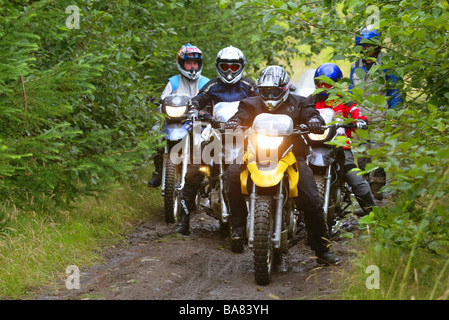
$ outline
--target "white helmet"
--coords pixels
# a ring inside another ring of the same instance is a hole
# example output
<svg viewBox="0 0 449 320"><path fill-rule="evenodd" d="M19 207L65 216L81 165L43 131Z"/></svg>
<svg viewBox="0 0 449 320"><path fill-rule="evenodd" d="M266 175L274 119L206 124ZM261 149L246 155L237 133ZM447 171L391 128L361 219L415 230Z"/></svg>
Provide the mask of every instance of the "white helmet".
<svg viewBox="0 0 449 320"><path fill-rule="evenodd" d="M216 67L219 78L226 84L233 84L240 80L242 76L244 69L246 61L243 53L240 49L230 46L219 51L215 60Z"/></svg>

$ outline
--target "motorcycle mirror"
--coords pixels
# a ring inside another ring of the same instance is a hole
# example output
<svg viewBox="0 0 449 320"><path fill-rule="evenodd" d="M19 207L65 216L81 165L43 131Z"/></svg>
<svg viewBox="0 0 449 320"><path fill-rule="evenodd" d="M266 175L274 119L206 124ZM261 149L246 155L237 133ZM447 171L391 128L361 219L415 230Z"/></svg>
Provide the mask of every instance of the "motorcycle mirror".
<svg viewBox="0 0 449 320"><path fill-rule="evenodd" d="M146 101L150 103L152 103L157 102L155 103L160 104L162 103L162 99L155 97L157 96L152 96L151 98L149 97L146 98Z"/></svg>

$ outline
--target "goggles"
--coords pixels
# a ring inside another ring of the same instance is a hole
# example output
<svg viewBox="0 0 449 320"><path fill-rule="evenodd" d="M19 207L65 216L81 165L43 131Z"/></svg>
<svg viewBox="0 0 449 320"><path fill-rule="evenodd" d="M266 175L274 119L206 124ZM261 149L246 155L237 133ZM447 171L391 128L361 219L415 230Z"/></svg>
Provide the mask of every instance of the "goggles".
<svg viewBox="0 0 449 320"><path fill-rule="evenodd" d="M275 100L279 98L285 91L284 92L283 88L275 87L266 88L262 87L259 87L259 93L263 100Z"/></svg>
<svg viewBox="0 0 449 320"><path fill-rule="evenodd" d="M334 87L332 86L334 85L323 82L317 82L316 84L317 88L319 88L330 89Z"/></svg>
<svg viewBox="0 0 449 320"><path fill-rule="evenodd" d="M234 73L240 70L242 66L238 63L219 63L218 66L219 67L221 71L226 72L230 70Z"/></svg>

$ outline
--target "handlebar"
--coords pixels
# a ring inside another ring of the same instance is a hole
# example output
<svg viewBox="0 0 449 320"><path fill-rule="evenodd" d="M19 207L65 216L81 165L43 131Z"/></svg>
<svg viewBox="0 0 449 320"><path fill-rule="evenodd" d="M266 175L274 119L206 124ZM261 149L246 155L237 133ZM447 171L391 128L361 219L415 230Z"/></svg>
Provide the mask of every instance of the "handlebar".
<svg viewBox="0 0 449 320"><path fill-rule="evenodd" d="M349 130L357 128L355 124L353 123L349 123L347 124L337 124L327 125L321 126L321 129L324 131L329 128L335 127L336 129L340 128L349 129ZM310 130L307 125L303 124L302 124L298 126L297 126L293 133L296 134L306 134L311 133Z"/></svg>
<svg viewBox="0 0 449 320"><path fill-rule="evenodd" d="M217 121L213 120L210 114L204 113L200 113L198 119L188 119L194 121L204 121L212 124L212 127L221 133L225 133L228 129L222 128L218 125L222 123ZM355 129L356 125L353 123L346 124L339 124L325 125L320 127L324 131L329 128L334 127L337 129L339 128L350 129ZM292 134L307 134L312 133L306 124L301 124L294 129ZM245 131L251 128L251 126L243 126L239 125L234 129L239 129Z"/></svg>
<svg viewBox="0 0 449 320"><path fill-rule="evenodd" d="M193 117L189 116L188 119L188 120L195 121L204 121L211 122L212 120L212 116L210 114L202 112L199 112L198 115L198 117Z"/></svg>

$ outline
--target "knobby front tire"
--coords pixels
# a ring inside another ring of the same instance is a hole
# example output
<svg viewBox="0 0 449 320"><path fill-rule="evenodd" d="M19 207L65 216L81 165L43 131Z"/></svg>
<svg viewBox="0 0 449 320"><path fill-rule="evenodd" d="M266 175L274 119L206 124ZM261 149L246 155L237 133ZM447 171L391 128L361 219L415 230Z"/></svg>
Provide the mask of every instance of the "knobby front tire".
<svg viewBox="0 0 449 320"><path fill-rule="evenodd" d="M256 283L260 285L267 285L271 280L271 272L273 268L274 254L274 249L272 240L273 234L273 221L271 212L272 208L272 201L271 197L265 196L260 196L257 201L255 207L254 243L254 257L255 279Z"/></svg>

